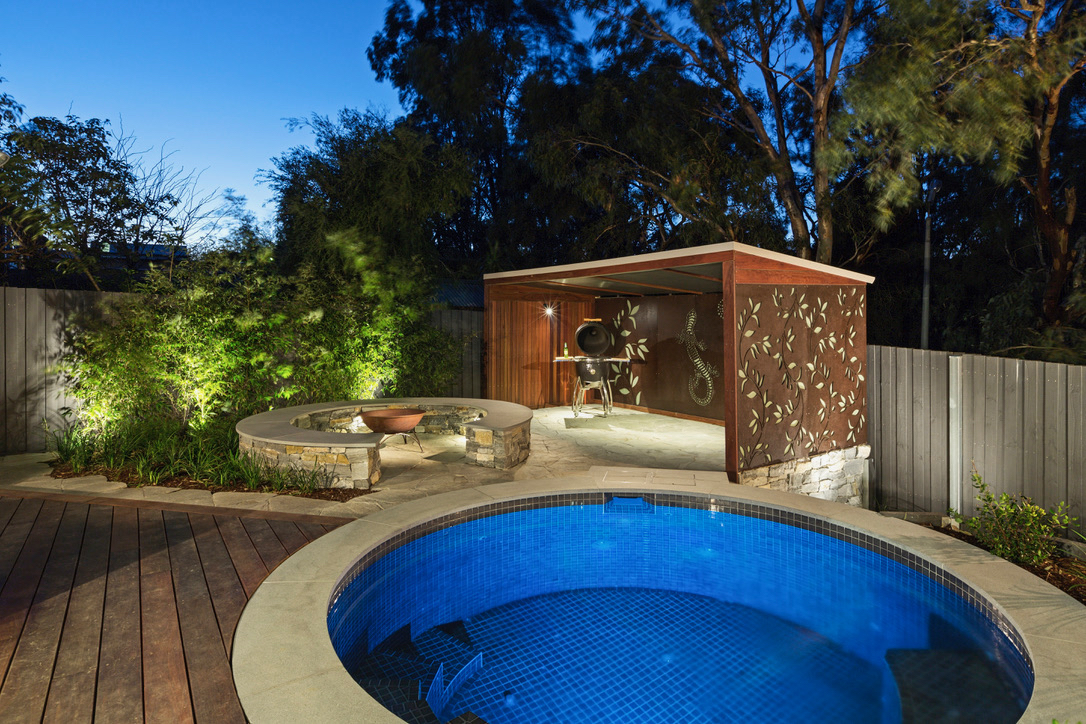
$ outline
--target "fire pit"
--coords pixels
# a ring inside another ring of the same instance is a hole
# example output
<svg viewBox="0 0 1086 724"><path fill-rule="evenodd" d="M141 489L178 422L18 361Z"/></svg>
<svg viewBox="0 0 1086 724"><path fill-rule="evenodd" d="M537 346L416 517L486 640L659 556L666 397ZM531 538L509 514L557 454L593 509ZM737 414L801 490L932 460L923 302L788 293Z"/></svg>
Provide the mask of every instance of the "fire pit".
<svg viewBox="0 0 1086 724"><path fill-rule="evenodd" d="M371 431L390 435L397 434L401 435L406 443L408 435L413 436L420 448L421 453L423 450L415 429L425 415L425 410L415 408L364 410L361 414L364 423Z"/></svg>
<svg viewBox="0 0 1086 724"><path fill-rule="evenodd" d="M337 401L276 409L245 418L237 424L240 453L257 457L274 467L324 470L328 486L368 488L380 480L380 447L386 434L402 434L420 425L427 433L464 436L466 457L469 464L500 469L509 469L522 463L529 455L531 410L523 406L501 401L466 398L384 398L377 400ZM380 427L383 423L398 424L399 429ZM377 413L378 418L364 419L371 413ZM401 415L412 419L389 420Z"/></svg>

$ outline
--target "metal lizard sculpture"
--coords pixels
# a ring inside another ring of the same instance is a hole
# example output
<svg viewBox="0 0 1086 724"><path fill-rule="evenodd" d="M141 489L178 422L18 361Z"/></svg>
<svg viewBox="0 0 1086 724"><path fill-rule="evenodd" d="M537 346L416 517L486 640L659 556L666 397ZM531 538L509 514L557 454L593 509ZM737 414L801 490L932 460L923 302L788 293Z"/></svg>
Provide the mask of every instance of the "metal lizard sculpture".
<svg viewBox="0 0 1086 724"><path fill-rule="evenodd" d="M704 361L700 356L700 352L706 350L706 345L697 339L694 330L698 316L694 309L687 314L685 327L677 337L678 341L685 345L689 356L695 367L695 374L691 375L688 382L688 390L693 401L700 406L707 406L711 401L714 394L714 386L711 378L719 376L719 372L716 367ZM705 395L699 397L696 391L699 381L704 381Z"/></svg>

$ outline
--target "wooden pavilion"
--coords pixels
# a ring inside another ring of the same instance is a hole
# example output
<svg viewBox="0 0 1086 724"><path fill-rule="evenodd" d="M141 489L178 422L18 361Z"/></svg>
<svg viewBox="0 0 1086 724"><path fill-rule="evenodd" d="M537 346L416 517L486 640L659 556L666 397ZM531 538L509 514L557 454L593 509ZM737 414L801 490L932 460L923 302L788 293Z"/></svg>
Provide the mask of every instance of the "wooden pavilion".
<svg viewBox="0 0 1086 724"><path fill-rule="evenodd" d="M585 320L600 319L612 335L612 346L606 357L629 357L632 362L611 364L612 389L617 406L722 424L726 430L726 469L736 480L738 472L866 444L866 287L873 277L737 243L724 243L601 261L484 275L486 396L534 407L570 405L575 378L574 365L554 362L566 346L575 355L575 331Z"/></svg>

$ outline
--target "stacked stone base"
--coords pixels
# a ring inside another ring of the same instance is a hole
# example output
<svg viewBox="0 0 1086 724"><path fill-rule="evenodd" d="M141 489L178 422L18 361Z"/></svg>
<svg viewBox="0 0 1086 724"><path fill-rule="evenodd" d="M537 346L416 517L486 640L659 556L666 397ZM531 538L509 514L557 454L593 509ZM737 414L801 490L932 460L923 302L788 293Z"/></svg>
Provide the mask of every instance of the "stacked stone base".
<svg viewBox="0 0 1086 724"><path fill-rule="evenodd" d="M363 410L415 408L427 411L414 432L445 435L462 434L466 439L466 456L469 463L486 467L505 469L521 464L529 456L531 411L525 407L505 402L464 398L402 398L307 405L270 411L246 418L237 424L240 451L274 466L320 472L320 484L329 487L368 489L381 478L380 449L385 436L366 429L362 416Z"/></svg>
<svg viewBox="0 0 1086 724"><path fill-rule="evenodd" d="M461 406L451 408L444 406L420 404L417 409L426 409L427 413L415 431L430 434L453 435L466 435L468 429L465 425L480 418L480 411L476 408Z"/></svg>
<svg viewBox="0 0 1086 724"><path fill-rule="evenodd" d="M528 458L530 450L530 420L518 426L504 430L491 430L472 427L466 428L466 456L469 462L476 465L500 469L508 469L520 464Z"/></svg>
<svg viewBox="0 0 1086 724"><path fill-rule="evenodd" d="M804 459L788 461L755 469L740 471L739 484L801 494L860 507L866 507L868 499L868 479L867 470L871 449L869 445L861 445L856 447L832 451Z"/></svg>
<svg viewBox="0 0 1086 724"><path fill-rule="evenodd" d="M256 440L244 435L239 435L239 449L242 454L247 454L275 467L297 469L308 471L318 470L322 472L321 481L323 487L369 489L380 477L380 459L376 444L364 446L303 446Z"/></svg>

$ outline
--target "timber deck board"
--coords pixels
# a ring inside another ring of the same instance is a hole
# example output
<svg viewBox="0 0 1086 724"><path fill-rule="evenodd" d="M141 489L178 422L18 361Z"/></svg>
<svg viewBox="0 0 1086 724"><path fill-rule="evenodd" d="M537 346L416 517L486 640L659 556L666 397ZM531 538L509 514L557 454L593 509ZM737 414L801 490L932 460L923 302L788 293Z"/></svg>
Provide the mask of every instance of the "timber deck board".
<svg viewBox="0 0 1086 724"><path fill-rule="evenodd" d="M0 722L182 722L243 724L245 719L233 685L230 661L231 640L244 605L266 575L292 553L347 520L254 511L3 490L0 499Z"/></svg>

